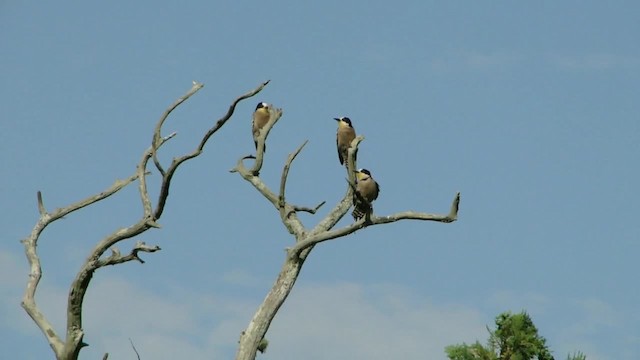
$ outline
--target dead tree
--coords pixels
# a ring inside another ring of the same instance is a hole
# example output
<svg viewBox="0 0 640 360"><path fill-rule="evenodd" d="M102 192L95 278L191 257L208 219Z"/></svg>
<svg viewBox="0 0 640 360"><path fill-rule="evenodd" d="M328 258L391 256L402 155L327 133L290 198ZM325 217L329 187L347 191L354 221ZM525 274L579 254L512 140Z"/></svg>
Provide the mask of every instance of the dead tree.
<svg viewBox="0 0 640 360"><path fill-rule="evenodd" d="M164 144L176 135L175 132L163 137L161 133L164 124L171 112L203 87L201 83L194 82L190 90L167 108L158 121L154 131L150 147L144 151L133 175L123 180L117 180L111 187L77 202L50 212L46 210L41 192L37 192L37 202L40 216L28 237L22 240L30 268L29 277L21 305L43 333L58 360L77 360L82 347L87 346L83 341L84 334L82 320L83 301L95 271L106 266L120 264L134 260L145 263L138 255L142 252L154 252L160 250L159 246L146 244L140 241L136 242L127 254L122 254L116 246L123 241L137 236L150 229L159 227L158 221L162 216L169 194L172 179L178 169L183 163L200 155L209 140L232 116L238 103L259 93L268 83L268 81L234 100L226 113L206 132L197 146L192 152L173 159L166 170L158 159L157 153ZM48 225L76 211L104 200L133 182L137 182L143 214L138 221L127 227L118 229L98 242L90 252L71 284L67 300L67 313L66 336L62 336L56 331L37 305L35 295L43 272L37 249L39 237ZM148 168L150 159L162 177L157 200L152 203L147 186L146 177L150 174ZM104 359L108 357L106 353Z"/></svg>
<svg viewBox="0 0 640 360"><path fill-rule="evenodd" d="M159 246L138 241L127 254L122 254L116 246L120 242L133 238L150 229L159 227L158 221L161 217L168 198L172 178L181 164L200 155L209 139L231 118L238 103L257 94L267 85L268 81L234 100L226 114L217 121L204 135L201 141L192 152L173 159L166 170L158 160L157 153L162 145L176 135L161 136L162 128L170 113L204 86L194 81L193 87L166 110L156 125L150 147L144 151L134 174L126 179L117 181L104 191L50 213L46 210L40 191L37 197L40 216L29 236L23 242L30 267L29 278L23 299L22 306L43 333L58 360L74 360L78 358L81 348L88 345L83 342L82 311L83 300L95 270L110 265L115 265L134 260L145 263L139 256L140 252L154 252L160 250ZM354 139L348 152L346 192L342 200L337 203L332 210L311 229L306 228L297 216L298 212L315 213L325 202L319 204L313 208L295 205L285 199L286 182L289 170L295 158L307 143L306 141L288 157L283 167L278 195L269 189L260 178L264 155L264 144L270 131L282 115L282 109L270 108L270 119L261 132L258 140L256 156L246 156L238 160L236 167L230 172L236 172L255 187L274 207L279 214L284 226L295 237L295 242L287 251L283 266L274 284L247 327L241 334L235 360L254 360L258 351L267 349L265 335L275 315L290 293L307 257L318 243L341 238L366 227L408 219L433 221L449 223L457 220L457 216L460 194L456 194L448 214L442 215L407 211L385 216L380 216L370 213L358 221L337 229L333 229L351 207L354 194L354 174L349 169L356 169L355 153L364 137L359 136ZM91 251L71 284L68 295L66 335L63 339L36 305L35 296L42 273L41 263L37 252L37 243L42 232L51 223L78 210L103 200L134 182L138 183L140 199L144 214L135 224L115 231L101 240ZM158 197L154 206L149 195L146 181L150 159L162 178ZM246 168L244 162L249 159L254 159L252 168ZM103 359L109 358L107 353Z"/></svg>
<svg viewBox="0 0 640 360"><path fill-rule="evenodd" d="M266 297L255 313L248 326L241 334L235 360L254 360L258 351L264 352L268 343L265 337L271 322L291 291L306 259L316 245L322 242L344 237L366 227L408 219L433 221L447 223L456 221L460 197L460 193L456 193L448 214L442 215L407 211L385 216L378 216L370 213L353 223L338 229L333 229L339 221L348 211L352 205L354 193L354 173L351 169L356 169L356 155L360 142L364 140L364 136L359 136L354 139L348 151L346 192L342 200L337 203L332 210L311 229L304 226L296 213L301 212L315 213L325 202L323 201L313 208L295 205L286 200L285 193L288 174L293 161L306 144L307 140L288 156L282 171L278 193L273 193L259 177L263 162L264 152L262 147L271 129L283 114L281 109L271 108L271 115L269 121L258 138L257 153L252 167L248 169L244 165L244 161L254 156L246 156L238 160L236 167L230 171L239 173L241 177L252 184L274 207L278 211L283 225L295 239L295 244L288 248L284 263L276 280Z"/></svg>

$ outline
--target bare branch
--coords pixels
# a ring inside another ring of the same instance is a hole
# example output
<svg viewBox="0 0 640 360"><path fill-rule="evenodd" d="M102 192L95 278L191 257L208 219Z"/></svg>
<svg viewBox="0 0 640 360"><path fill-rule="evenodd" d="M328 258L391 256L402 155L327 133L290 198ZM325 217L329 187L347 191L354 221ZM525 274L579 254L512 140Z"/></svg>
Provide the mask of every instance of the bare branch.
<svg viewBox="0 0 640 360"><path fill-rule="evenodd" d="M454 198L449 213L445 215L433 214L409 211L401 212L387 216L378 216L372 215L368 218L364 217L356 222L340 229L320 233L312 235L292 246L288 251L290 257L297 257L302 251L319 243L322 242L343 237L365 227L370 226L384 224L404 220L414 220L433 221L446 223L450 223L457 220L457 215L460 199L459 191Z"/></svg>
<svg viewBox="0 0 640 360"><path fill-rule="evenodd" d="M157 152L164 143L175 136L175 132L165 137L161 136L162 127L169 114L178 106L204 86L194 81L192 88L167 109L156 125L151 146L143 152L134 175L125 180L118 180L107 190L65 207L48 213L43 203L42 194L38 191L38 209L40 216L29 237L22 241L25 246L25 250L30 266L30 275L22 305L43 333L59 359L76 359L81 348L86 345L82 340L84 335L82 327L82 304L89 284L95 271L101 267L118 264L134 260L145 263L139 256L140 252L154 252L161 249L157 246L149 246L139 241L127 255L123 255L114 247L116 243L136 236L151 228L156 228L160 226L156 221L161 215L168 196L171 179L180 164L200 154L209 138L229 120L239 102L258 93L268 82L262 84L250 92L238 98L233 102L228 111L204 136L196 149L191 153L174 160L166 171L157 160ZM71 284L68 297L66 338L64 342L55 332L52 326L38 308L35 302L35 293L42 275L41 263L36 249L39 236L49 224L77 210L107 198L135 180L139 181L139 192L144 211L142 218L134 224L126 228L117 230L100 241L92 250ZM148 162L152 157L157 168L163 176L157 209L154 210L148 192L146 179ZM112 255L103 259L104 253L112 247Z"/></svg>
<svg viewBox="0 0 640 360"><path fill-rule="evenodd" d="M47 213L45 207L43 203L42 195L41 191L38 191L37 194L37 201L39 213L41 216L46 214Z"/></svg>
<svg viewBox="0 0 640 360"><path fill-rule="evenodd" d="M317 224L310 233L309 236L313 236L313 234L319 234L327 231L333 228L348 211L351 208L354 191L354 187L350 185L347 190L341 201L330 211L328 215ZM359 145L364 140L364 136L360 135L353 140L349 149L347 159L348 169L353 169L357 166L356 157ZM348 180L348 184L355 184L355 175L353 171L347 170Z"/></svg>
<svg viewBox="0 0 640 360"><path fill-rule="evenodd" d="M355 188L355 180L356 156L360 142L364 140L364 136L358 136L353 140L347 156L347 190L342 200L308 233L297 216L297 211L304 211L314 213L326 202L321 203L314 209L296 206L286 202L286 184L290 167L293 161L306 143L302 144L297 150L290 154L284 166L281 177L279 195L277 196L266 187L258 175L262 165L263 150L261 151L267 133L262 133L261 138L258 142L258 150L254 167L248 171L244 166L243 161L246 157L239 160L235 168L230 172L238 172L246 180L252 183L256 189L268 199L281 214L281 220L290 233L295 235L296 243L292 248L287 249L288 255L277 279L240 338L235 360L255 360L257 351L261 351L261 345L275 315L290 293L298 277L300 271L307 257L316 244L325 241L348 235L366 226L392 222L404 219L415 219L448 222L456 221L460 194L456 195L449 214L445 215L439 215L411 212L404 212L385 217L376 217L369 212L366 216L354 223L341 229L331 230L348 211L352 205Z"/></svg>
<svg viewBox="0 0 640 360"><path fill-rule="evenodd" d="M315 214L319 209L321 207L327 202L325 201L320 202L315 208L304 207L298 206L293 206L293 208L296 212L300 211L301 212L307 212L313 214Z"/></svg>
<svg viewBox="0 0 640 360"><path fill-rule="evenodd" d="M293 258L288 257L285 261L276 281L253 317L245 331L242 332L235 358L237 360L254 360L261 343L275 315L290 293L297 279L305 259L303 257Z"/></svg>
<svg viewBox="0 0 640 360"><path fill-rule="evenodd" d="M459 210L460 196L460 192L457 192L453 202L452 203L448 217L451 221L452 222L457 220L457 215Z"/></svg>
<svg viewBox="0 0 640 360"><path fill-rule="evenodd" d="M145 242L137 241L134 247L128 255L122 256L119 250L114 247L111 249L112 253L108 258L98 261L96 268L98 268L110 265L114 265L134 260L136 260L143 264L146 262L140 258L139 259L138 253L141 252L153 253L162 249L157 245L151 246L145 244Z"/></svg>
<svg viewBox="0 0 640 360"><path fill-rule="evenodd" d="M65 344L56 333L52 325L40 311L36 303L35 298L36 291L42 276L42 271L40 259L37 250L37 246L40 234L51 223L69 214L82 208L100 201L114 194L137 179L137 174L124 180L118 180L111 186L105 190L99 193L62 208L58 208L51 213L47 213L43 204L42 197L42 193L38 190L38 206L40 217L29 236L21 242L25 245L25 252L30 268L29 277L21 305L43 333L47 339L54 352L58 358L62 354Z"/></svg>
<svg viewBox="0 0 640 360"><path fill-rule="evenodd" d="M307 140L297 148L293 153L289 154L288 158L284 165L281 177L279 200L278 207L281 219L283 223L290 233L295 235L297 239L301 238L306 231L304 226L296 214L297 211L305 211L313 214L318 208L324 204L324 202L317 206L316 209L312 209L305 207L301 207L289 204L285 201L286 185L290 167L293 161L308 142Z"/></svg>
<svg viewBox="0 0 640 360"><path fill-rule="evenodd" d="M246 169L242 163L242 159L241 158L235 168L230 172L238 172L244 179L252 184L266 199L272 203L277 210L279 209L279 197L268 188L262 181L258 176L254 176L250 171ZM249 158L248 156L244 158Z"/></svg>
<svg viewBox="0 0 640 360"><path fill-rule="evenodd" d="M191 89L184 95L178 99L165 110L161 117L156 125L153 135L152 142L152 154L154 163L162 176L164 176L165 172L159 161L157 157L157 151L159 147L159 143L161 138L161 132L162 126L167 118L168 118L169 114L185 101L202 88L204 85L193 80L193 85Z"/></svg>
<svg viewBox="0 0 640 360"><path fill-rule="evenodd" d="M123 180L117 180L107 189L97 194L88 197L82 200L63 208L56 208L53 212L48 214L48 218L47 225L56 220L80 209L105 199L114 194L137 179L138 175L137 174Z"/></svg>
<svg viewBox="0 0 640 360"><path fill-rule="evenodd" d="M94 247L76 275L70 286L67 307L67 332L66 341L63 358L67 358L76 359L83 344L82 341L84 334L82 324L82 308L84 299L90 282L95 272L102 264L100 258L106 250L120 241L137 236L152 227L154 222L144 217L135 224L127 228L118 230L104 238ZM113 258L115 264L116 257ZM127 258L134 255L128 255Z"/></svg>
<svg viewBox="0 0 640 360"><path fill-rule="evenodd" d="M101 240L92 250L71 284L69 293L67 311L67 334L64 355L77 357L82 345L82 339L84 334L82 330L82 306L87 289L94 273L98 268L108 265L112 265L133 260L144 262L138 255L138 251L153 252L159 250L159 247L148 247L143 244L138 243L129 255L122 257L116 249L108 259L101 261L100 259L106 250L120 241L137 236L150 228L160 228L153 213L153 209L147 188L146 176L148 173L146 169L149 160L165 142L172 138L176 134L174 133L166 137L154 138L154 143L144 152L136 170L135 176L138 180L140 197L143 205L144 215L137 223L127 228L118 230ZM175 103L181 104L189 96L185 96ZM200 88L194 85L193 92ZM170 108L169 112L174 109Z"/></svg>
<svg viewBox="0 0 640 360"><path fill-rule="evenodd" d="M163 144L175 135L175 132L166 137L159 137L162 124L167 116L163 116L157 125L152 145L144 152L136 169L136 177L139 182L139 192L144 211L143 217L135 224L127 228L117 230L100 241L92 250L71 284L69 293L67 309L67 339L65 347L65 355L77 357L80 350L83 336L82 325L82 306L87 289L95 271L101 267L109 265L113 265L133 260L145 263L138 255L139 251L154 252L161 249L157 247L150 247L138 242L129 255L122 256L116 248L110 257L101 261L101 258L106 251L120 241L134 237L151 228L159 228L160 226L156 221L160 217L162 210L154 212L147 188L146 175L148 174L146 170L148 162ZM162 188L165 192L165 200L168 193L169 182L177 167L174 162L163 176ZM203 86L195 83L189 93L176 101L164 114L167 115L190 96Z"/></svg>
<svg viewBox="0 0 640 360"><path fill-rule="evenodd" d="M209 138L221 128L232 116L238 103L241 101L252 97L261 91L269 82L268 80L259 86L234 100L227 112L223 117L219 119L213 127L209 129L200 142L196 149L190 153L178 158L174 158L165 174L164 174L157 205L154 216L157 219L161 217L169 194L169 190L172 178L178 167L184 162L196 157L201 154Z"/></svg>
<svg viewBox="0 0 640 360"><path fill-rule="evenodd" d="M131 341L131 337L130 339L129 337L130 343L136 355L138 360L140 360L140 356L132 340Z"/></svg>
<svg viewBox="0 0 640 360"><path fill-rule="evenodd" d="M312 244L296 253L296 256L288 256L275 283L254 315L246 330L241 334L236 360L253 360L273 318L292 290L306 257L314 246ZM276 197L264 184L257 175L261 165L261 155L260 150L257 155L256 166L250 171L243 166L242 159L238 161L238 165L231 171L238 172L246 180L250 182L280 211L282 222L291 234L295 235L298 244L304 242L304 239L326 231L334 226L349 209L352 201L352 191L349 187L344 197L329 214L312 231L308 233L296 215L296 211L309 210L315 211L325 203L323 202L314 209L308 209L287 204L284 197L289 167L306 142L293 153L289 155L281 180L280 189L280 195ZM352 142L352 146L348 152L348 160L351 168L355 168L355 155L358 145L365 137L359 136ZM352 182L354 181L354 174L351 170L348 175ZM259 140L257 149L261 149L261 144ZM263 132L260 136L266 136Z"/></svg>
<svg viewBox="0 0 640 360"><path fill-rule="evenodd" d="M289 154L288 158L283 168L280 186L280 194L276 196L264 183L259 177L259 171L262 165L262 158L264 154L262 145L271 128L277 121L282 114L282 109L272 109L270 120L265 126L258 137L258 150L257 157L251 156L246 156L238 160L237 165L229 172L238 172L244 179L248 181L266 198L270 201L279 212L283 223L289 232L299 238L306 232L304 226L296 215L296 211L304 211L314 213L324 202L319 205L314 209L292 205L287 203L285 199L286 183L290 167L293 161L307 143L307 140L297 148L293 153ZM256 158L253 169L247 170L243 163L243 159Z"/></svg>
<svg viewBox="0 0 640 360"><path fill-rule="evenodd" d="M297 148L294 152L290 154L282 169L282 175L280 178L280 194L278 198L278 207L280 210L280 216L284 222L284 220L291 215L290 211L296 212L300 211L307 212L311 214L315 214L318 209L327 202L323 201L314 208L304 206L290 205L289 211L286 210L287 204L285 197L286 188L287 184L287 180L289 176L289 169L291 168L291 164L302 150L309 140L305 140L305 142Z"/></svg>
<svg viewBox="0 0 640 360"><path fill-rule="evenodd" d="M153 209L147 188L146 175L145 176L147 163L149 159L154 151L152 146L146 151L144 152L141 160L137 167L136 171L138 178L138 184L139 192L143 207L144 213L144 218L151 219Z"/></svg>
<svg viewBox="0 0 640 360"><path fill-rule="evenodd" d="M257 144L258 150L256 156L250 155L245 156L239 159L236 165L230 172L240 174L242 178L249 182L268 200L272 203L277 210L280 210L280 198L269 189L259 177L259 172L262 166L264 154L263 146L271 129L283 114L282 109L277 109L272 107L270 110L270 119L261 130L257 140L258 146ZM242 161L248 159L255 159L254 165L251 169L247 169Z"/></svg>
<svg viewBox="0 0 640 360"><path fill-rule="evenodd" d="M281 177L279 199L279 207L281 212L281 216L283 216L284 207L285 203L285 193L286 183L288 176L289 171L291 164L293 161L308 142L308 140L305 140L304 143L299 146L293 153L289 154L288 158L283 168Z"/></svg>

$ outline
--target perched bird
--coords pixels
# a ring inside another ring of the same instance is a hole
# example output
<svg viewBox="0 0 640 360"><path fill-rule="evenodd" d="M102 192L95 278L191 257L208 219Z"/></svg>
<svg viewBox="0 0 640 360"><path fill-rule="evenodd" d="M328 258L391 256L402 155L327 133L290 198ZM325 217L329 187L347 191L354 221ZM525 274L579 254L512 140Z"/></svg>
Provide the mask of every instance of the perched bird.
<svg viewBox="0 0 640 360"><path fill-rule="evenodd" d="M338 121L337 138L336 142L339 160L341 165L347 162L348 150L352 141L356 136L356 134L351 122L351 120L347 117L342 117L338 118L334 118L334 120Z"/></svg>
<svg viewBox="0 0 640 360"><path fill-rule="evenodd" d="M371 203L376 200L379 194L380 188L378 184L373 178L367 169L361 169L356 171L356 182L355 191L353 199L354 209L352 213L353 216L356 221L363 217L368 213L372 211L372 207Z"/></svg>
<svg viewBox="0 0 640 360"><path fill-rule="evenodd" d="M257 151L258 142L257 140L263 127L266 125L270 118L269 104L263 102L259 102L253 114L252 129L253 137L256 149ZM266 149L266 144L263 148L263 153Z"/></svg>

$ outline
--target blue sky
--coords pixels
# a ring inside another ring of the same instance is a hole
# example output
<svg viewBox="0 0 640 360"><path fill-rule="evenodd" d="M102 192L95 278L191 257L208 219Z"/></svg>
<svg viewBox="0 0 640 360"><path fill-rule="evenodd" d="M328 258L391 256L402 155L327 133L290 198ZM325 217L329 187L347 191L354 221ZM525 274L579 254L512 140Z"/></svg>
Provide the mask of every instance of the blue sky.
<svg viewBox="0 0 640 360"><path fill-rule="evenodd" d="M284 108L284 116L270 134L263 178L269 186L277 186L283 161L304 139L310 141L290 172L288 199L303 205L338 202L345 190L344 174L336 158L334 116L350 116L358 133L367 137L360 147L359 165L370 170L382 186L375 213L386 214L408 209L445 213L456 191L462 191L460 220L452 224L405 222L368 229L315 248L290 298L276 318L268 335L271 344L263 359L444 359L444 345L487 339L486 327L500 311L527 309L558 359L579 349L591 360L640 358L640 294L636 285L640 205L640 127L638 97L640 90L639 4L632 2L567 1L563 2L371 2L263 3L114 1L100 4L4 2L0 7L2 118L0 122L0 158L5 176L0 177L3 239L0 248L0 338L4 338L3 351L21 359L41 359L52 355L46 341L19 306L28 271L20 242L37 221L36 190L42 190L47 208L63 206L106 188L116 179L131 175L162 111L197 80L206 86L173 114L164 130L179 132L160 154L165 162L191 149L234 98L270 78L271 84L258 96L241 104L232 120L209 142L202 156L184 165L175 179L161 229L147 232L140 239L163 247L161 252L144 256L147 264L130 263L98 271L85 304L86 347L81 358L98 358L108 350L114 359L131 358L130 337L143 358L229 359L233 356L238 337L274 280L292 240L267 201L236 174L228 173L239 157L254 151L250 131L251 112L259 100ZM141 211L134 185L109 200L59 221L46 230L39 243L44 275L37 298L46 314L62 332L67 286L94 243L113 230L135 222ZM329 210L329 205L316 216L301 215L310 228ZM133 242L119 246L125 252Z"/></svg>

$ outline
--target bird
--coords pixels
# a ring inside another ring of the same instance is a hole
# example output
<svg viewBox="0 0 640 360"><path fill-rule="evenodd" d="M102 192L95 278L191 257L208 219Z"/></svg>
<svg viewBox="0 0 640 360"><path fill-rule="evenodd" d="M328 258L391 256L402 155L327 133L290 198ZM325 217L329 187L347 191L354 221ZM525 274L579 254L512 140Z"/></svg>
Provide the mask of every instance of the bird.
<svg viewBox="0 0 640 360"><path fill-rule="evenodd" d="M372 211L372 202L377 199L380 191L380 186L373 178L369 170L365 169L360 169L356 171L355 170L356 180L355 190L353 200L354 208L352 215L356 221L363 217L368 213Z"/></svg>
<svg viewBox="0 0 640 360"><path fill-rule="evenodd" d="M257 103L257 105L255 110L253 114L252 125L252 130L254 142L257 151L258 146L258 142L257 140L263 127L267 124L270 118L270 105L264 102ZM265 144L263 147L263 152L267 149Z"/></svg>
<svg viewBox="0 0 640 360"><path fill-rule="evenodd" d="M353 140L356 136L356 134L351 121L348 117L341 117L339 118L334 118L338 123L338 127L336 136L336 140L338 156L341 166L347 162L348 150Z"/></svg>

